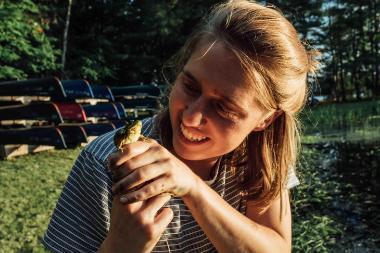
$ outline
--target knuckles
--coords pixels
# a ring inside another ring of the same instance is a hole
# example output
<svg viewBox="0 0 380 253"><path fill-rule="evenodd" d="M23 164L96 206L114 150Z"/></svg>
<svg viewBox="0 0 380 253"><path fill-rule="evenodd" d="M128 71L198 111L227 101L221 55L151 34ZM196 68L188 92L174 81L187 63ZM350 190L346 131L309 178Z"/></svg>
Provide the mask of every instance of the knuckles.
<svg viewBox="0 0 380 253"><path fill-rule="evenodd" d="M128 171L132 170L134 164L133 159L134 158L127 160L120 166L120 170L121 169Z"/></svg>
<svg viewBox="0 0 380 253"><path fill-rule="evenodd" d="M139 182L144 180L145 179L147 175L146 174L143 170L139 169L141 170L136 170L134 174L135 180Z"/></svg>
<svg viewBox="0 0 380 253"><path fill-rule="evenodd" d="M148 218L146 214L144 212L140 212L140 213L135 214L134 218L136 225L139 229L144 234L147 239L151 240L155 239L156 236L160 236L158 235L156 230L155 225L152 219Z"/></svg>
<svg viewBox="0 0 380 253"><path fill-rule="evenodd" d="M123 145L122 150L122 151L121 155L126 154L127 154L131 153L132 149L131 145L125 144L127 145Z"/></svg>
<svg viewBox="0 0 380 253"><path fill-rule="evenodd" d="M150 225L146 225L143 227L143 231L147 239L152 240L156 238L156 236L160 236L156 232L155 226L152 224L148 224Z"/></svg>
<svg viewBox="0 0 380 253"><path fill-rule="evenodd" d="M155 153L156 157L165 157L169 154L168 153L167 149L166 149L162 146L158 144L151 147L151 148L154 153Z"/></svg>
<svg viewBox="0 0 380 253"><path fill-rule="evenodd" d="M144 190L144 191L146 194L146 195L150 196L154 193L155 193L157 189L156 188L153 184L149 184L151 185L147 185Z"/></svg>
<svg viewBox="0 0 380 253"><path fill-rule="evenodd" d="M141 227L145 227L150 225L151 223L151 222L143 212L140 212L135 214L135 222Z"/></svg>

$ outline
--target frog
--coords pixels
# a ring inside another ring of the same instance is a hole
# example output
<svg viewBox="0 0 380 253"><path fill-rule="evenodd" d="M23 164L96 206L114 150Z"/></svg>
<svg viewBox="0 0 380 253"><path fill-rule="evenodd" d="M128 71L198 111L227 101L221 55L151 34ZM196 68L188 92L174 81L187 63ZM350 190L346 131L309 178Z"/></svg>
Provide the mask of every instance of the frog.
<svg viewBox="0 0 380 253"><path fill-rule="evenodd" d="M146 141L147 139L146 137L141 134L142 125L142 121L140 120L135 120L127 122L125 126L117 131L114 136L114 143L118 150L123 151L123 146L137 141Z"/></svg>
<svg viewBox="0 0 380 253"><path fill-rule="evenodd" d="M149 139L141 134L142 126L142 121L138 120L133 120L135 121L128 121L124 127L119 129L115 134L113 140L117 150L123 153L123 149L124 145L130 144L137 141L142 141L147 142L148 140ZM131 191L139 189L145 185L150 182L151 181L149 181L131 189L130 188ZM109 169L108 169L111 174L112 180L115 184L116 180L114 172Z"/></svg>

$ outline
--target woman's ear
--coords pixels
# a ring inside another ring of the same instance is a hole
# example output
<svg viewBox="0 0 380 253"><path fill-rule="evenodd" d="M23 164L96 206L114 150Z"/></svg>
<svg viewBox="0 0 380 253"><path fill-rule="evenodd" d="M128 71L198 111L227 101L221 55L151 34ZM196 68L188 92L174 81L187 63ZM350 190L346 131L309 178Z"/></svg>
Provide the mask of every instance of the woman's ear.
<svg viewBox="0 0 380 253"><path fill-rule="evenodd" d="M276 118L283 114L283 111L281 110L277 110L274 112L268 117L254 128L252 131L257 131L257 132L265 130Z"/></svg>

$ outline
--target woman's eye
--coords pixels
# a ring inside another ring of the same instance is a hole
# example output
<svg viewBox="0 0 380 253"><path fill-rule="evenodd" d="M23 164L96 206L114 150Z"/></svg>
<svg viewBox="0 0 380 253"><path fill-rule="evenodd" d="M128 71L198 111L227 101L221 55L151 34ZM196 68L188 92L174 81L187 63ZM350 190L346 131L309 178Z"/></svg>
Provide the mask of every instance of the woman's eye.
<svg viewBox="0 0 380 253"><path fill-rule="evenodd" d="M197 89L194 85L187 83L184 82L183 84L185 88L185 91L191 94L195 94L199 91Z"/></svg>
<svg viewBox="0 0 380 253"><path fill-rule="evenodd" d="M236 117L235 113L230 110L224 106L224 105L220 103L216 103L217 110L220 115L224 117L229 119L234 120L236 119Z"/></svg>

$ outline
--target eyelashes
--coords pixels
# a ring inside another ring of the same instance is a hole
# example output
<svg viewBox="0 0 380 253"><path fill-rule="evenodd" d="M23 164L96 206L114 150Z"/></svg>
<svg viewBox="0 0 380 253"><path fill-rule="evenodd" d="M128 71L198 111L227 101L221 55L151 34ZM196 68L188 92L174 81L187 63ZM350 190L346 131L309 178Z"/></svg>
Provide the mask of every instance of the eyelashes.
<svg viewBox="0 0 380 253"><path fill-rule="evenodd" d="M217 108L218 113L224 117L233 121L236 121L237 117L237 115L232 111L224 106L222 103L216 102L215 105L216 103L215 107Z"/></svg>
<svg viewBox="0 0 380 253"><path fill-rule="evenodd" d="M184 87L186 92L192 95L198 94L199 92L198 87L197 89L194 85L184 82L183 81L183 85Z"/></svg>
<svg viewBox="0 0 380 253"><path fill-rule="evenodd" d="M237 114L231 110L226 106L222 103L218 101L214 101L213 105L218 114L222 117L231 121L235 122L237 119ZM195 97L201 94L201 92L199 89L199 88L192 84L185 82L182 83L184 90L189 96Z"/></svg>

